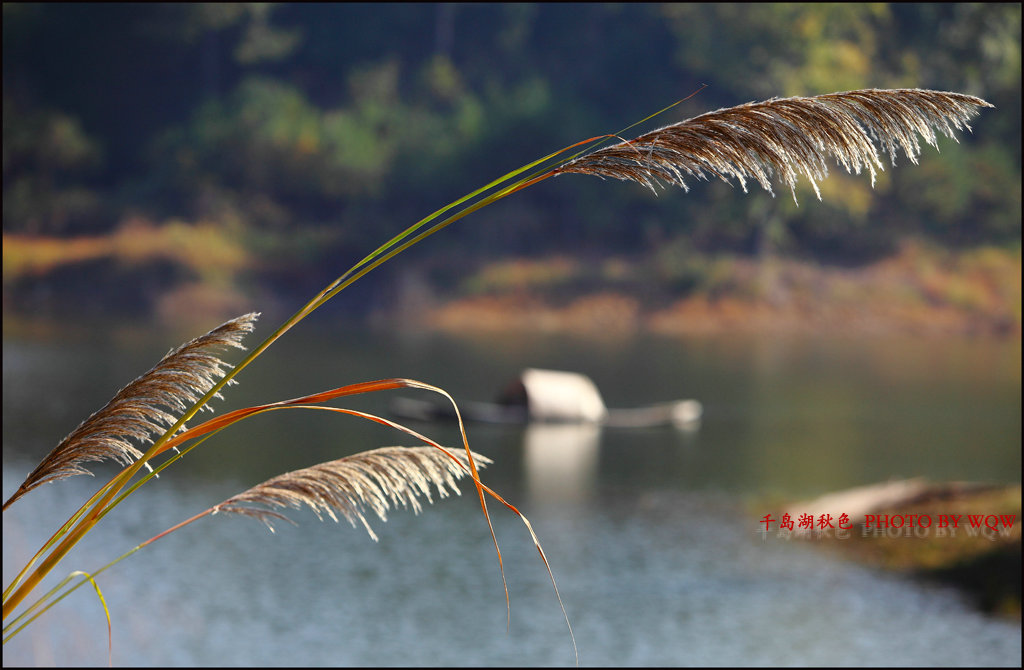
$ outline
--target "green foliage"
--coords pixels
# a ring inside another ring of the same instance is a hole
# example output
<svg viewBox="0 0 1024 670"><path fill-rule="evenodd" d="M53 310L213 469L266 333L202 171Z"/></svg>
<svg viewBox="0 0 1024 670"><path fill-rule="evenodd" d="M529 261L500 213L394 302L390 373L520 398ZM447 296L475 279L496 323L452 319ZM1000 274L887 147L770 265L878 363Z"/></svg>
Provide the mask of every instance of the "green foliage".
<svg viewBox="0 0 1024 670"><path fill-rule="evenodd" d="M371 91L355 111L326 111L311 104L299 90L282 82L262 77L246 78L226 99L210 101L199 109L184 130L166 137L162 146L175 160L175 178L182 195L199 192L206 186L283 200L313 197L328 199L372 193L390 166L394 151L387 141L387 134L393 124L387 113L386 88Z"/></svg>
<svg viewBox="0 0 1024 670"><path fill-rule="evenodd" d="M56 111L42 110L26 113L19 105L5 97L3 108L4 121L3 152L4 195L3 200L4 230L40 234L57 233L78 229L97 213L100 207L100 196L82 184L99 165L103 154L97 142L85 133L77 119Z"/></svg>
<svg viewBox="0 0 1024 670"><path fill-rule="evenodd" d="M884 87L887 82L877 80L871 67L878 48L879 30L889 16L885 4L841 3L837 4L787 5L764 4L749 5L723 4L679 4L666 6L663 10L677 39L674 58L677 65L742 96L812 95L823 90L849 90L871 86Z"/></svg>

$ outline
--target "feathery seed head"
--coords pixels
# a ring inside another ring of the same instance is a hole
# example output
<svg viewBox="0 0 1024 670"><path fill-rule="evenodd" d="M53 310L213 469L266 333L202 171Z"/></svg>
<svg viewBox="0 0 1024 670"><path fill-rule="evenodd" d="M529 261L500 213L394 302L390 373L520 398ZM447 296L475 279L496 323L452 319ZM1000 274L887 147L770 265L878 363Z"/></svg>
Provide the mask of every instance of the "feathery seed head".
<svg viewBox="0 0 1024 670"><path fill-rule="evenodd" d="M153 368L124 387L102 408L86 419L56 446L29 475L12 497L4 504L4 508L39 485L79 474L92 474L83 465L88 462L112 460L127 466L143 455L134 443L147 444L175 423L180 415L213 387L231 367L216 356L216 352L229 348L243 349L242 338L252 331L259 313L250 313L231 320L167 353Z"/></svg>
<svg viewBox="0 0 1024 670"><path fill-rule="evenodd" d="M828 175L827 157L833 156L847 171L858 174L866 167L875 183L876 169L885 170L873 140L878 140L893 165L899 148L915 163L921 151L918 136L937 149L936 130L955 140L954 130L971 129L967 122L982 107L993 107L982 99L964 94L916 89L868 89L809 97L795 97L741 105L710 112L583 155L556 169L554 173L579 173L636 182L656 192L654 185L664 181L689 191L684 176L707 180L709 175L728 182L734 177L746 193L746 179L752 178L774 196L770 179L773 173L794 193L799 173L808 178L820 201L817 183Z"/></svg>
<svg viewBox="0 0 1024 670"><path fill-rule="evenodd" d="M374 541L378 539L364 515L364 508L371 510L383 521L387 521L387 512L393 507L412 508L417 515L422 509L420 496L433 503L432 485L436 487L439 497L444 498L451 492L460 495L456 481L469 472L468 461L462 452L452 452L459 460L458 464L447 454L433 447L383 447L274 477L217 505L214 511L240 514L261 520L273 531L272 520L291 520L270 508L309 506L321 521L325 515L337 523L339 512L354 528L358 519ZM474 452L473 457L479 468L491 463L490 459Z"/></svg>

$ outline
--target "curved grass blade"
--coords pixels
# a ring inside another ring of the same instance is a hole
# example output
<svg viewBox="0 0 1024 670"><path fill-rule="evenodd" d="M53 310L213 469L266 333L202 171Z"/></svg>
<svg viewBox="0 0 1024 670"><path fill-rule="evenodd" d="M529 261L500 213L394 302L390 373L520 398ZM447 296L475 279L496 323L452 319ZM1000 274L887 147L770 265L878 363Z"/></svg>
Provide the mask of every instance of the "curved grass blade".
<svg viewBox="0 0 1024 670"><path fill-rule="evenodd" d="M92 584L103 609L105 614L108 630L108 665L112 666L112 631L111 620L109 610L101 590L93 575L82 571L74 571L68 577L82 576Z"/></svg>

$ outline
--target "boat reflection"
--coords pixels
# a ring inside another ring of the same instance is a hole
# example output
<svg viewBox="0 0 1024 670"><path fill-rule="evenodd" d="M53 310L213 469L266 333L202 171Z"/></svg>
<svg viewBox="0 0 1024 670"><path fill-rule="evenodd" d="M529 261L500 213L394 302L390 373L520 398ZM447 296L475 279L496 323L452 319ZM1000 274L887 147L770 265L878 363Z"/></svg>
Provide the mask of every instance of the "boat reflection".
<svg viewBox="0 0 1024 670"><path fill-rule="evenodd" d="M593 423L529 423L523 432L523 454L527 491L530 502L542 504L560 504L585 502L591 498L597 476L601 426Z"/></svg>

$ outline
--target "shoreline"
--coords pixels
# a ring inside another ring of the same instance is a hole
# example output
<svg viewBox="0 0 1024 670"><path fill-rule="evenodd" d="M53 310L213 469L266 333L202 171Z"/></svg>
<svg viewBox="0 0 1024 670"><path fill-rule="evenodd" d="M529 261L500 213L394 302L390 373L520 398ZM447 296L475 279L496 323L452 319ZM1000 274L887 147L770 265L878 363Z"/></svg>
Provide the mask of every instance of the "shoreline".
<svg viewBox="0 0 1024 670"><path fill-rule="evenodd" d="M622 337L643 333L671 336L741 332L763 334L906 334L916 336L1021 337L1021 249L984 247L954 253L918 240L906 240L894 254L860 267L831 266L789 257L650 253L633 256L589 257L565 254L466 260L453 275L450 258L440 256L398 266L390 277L382 276L349 301L343 317L376 326L411 328L455 334L508 332L561 333L592 337ZM5 237L4 320L12 322L99 316L152 320L166 325L222 321L248 311L261 311L266 319L285 318L308 297L270 281L269 269L252 260L226 269L218 281L205 281L170 261L148 257L133 264L115 262L121 253L111 249L84 265L74 241L66 241L58 254L44 242Z"/></svg>
<svg viewBox="0 0 1024 670"><path fill-rule="evenodd" d="M416 315L393 314L380 318L383 323L400 322L404 325L453 334L465 333L528 332L603 337L625 337L645 333L667 336L709 335L739 332L776 335L821 334L896 335L990 337L998 339L1021 337L1020 322L998 315L977 315L947 307L904 309L892 305L873 308L868 306L836 305L826 302L787 306L730 297L715 299L699 296L681 299L666 308L644 309L639 300L621 293L601 292L581 297L564 306L554 306L537 297L515 296L494 296L459 298L420 310Z"/></svg>
<svg viewBox="0 0 1024 670"><path fill-rule="evenodd" d="M755 258L731 256L689 258L689 266L661 272L651 258L608 258L591 263L575 257L516 258L486 263L449 291L434 290L427 275L404 283L415 287L415 295L399 294L391 309L382 311L383 321L396 320L406 325L451 333L523 331L621 337L643 332L669 336L739 332L775 334L907 334L916 336L1021 337L1021 253L990 248L954 254L908 240L896 254L859 268L827 267L810 261L778 257ZM682 278L690 282L688 289L673 288Z"/></svg>

